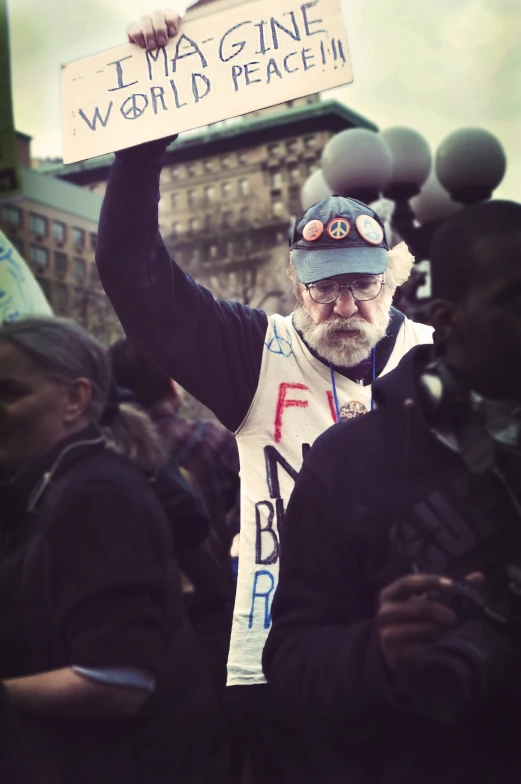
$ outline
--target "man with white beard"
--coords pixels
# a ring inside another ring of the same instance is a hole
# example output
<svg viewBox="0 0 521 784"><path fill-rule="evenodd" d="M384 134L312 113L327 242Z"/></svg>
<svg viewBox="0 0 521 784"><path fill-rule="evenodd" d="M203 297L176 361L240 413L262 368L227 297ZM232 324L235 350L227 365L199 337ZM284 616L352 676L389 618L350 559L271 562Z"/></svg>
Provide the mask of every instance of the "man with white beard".
<svg viewBox="0 0 521 784"><path fill-rule="evenodd" d="M334 196L311 207L296 223L290 243L289 273L298 305L291 316L272 315L231 301L215 300L211 293L188 277L169 255L158 229L159 184L164 152L170 140L160 140L116 153L101 214L96 257L101 281L135 350L150 358L182 386L214 412L218 419L236 434L241 462L241 526L238 582L228 667L229 692L251 761L256 783L296 782L295 758L310 747L294 724L281 717L281 706L275 706L262 671L261 656L271 622L271 603L279 575L279 532L297 473L313 441L331 424L370 411L372 380L393 369L412 346L433 341L431 328L412 322L392 307L393 292L408 278L414 260L404 243L389 251L382 220L371 208L357 200ZM171 12L163 16L158 12L129 29L129 40L151 49L177 32Z"/></svg>

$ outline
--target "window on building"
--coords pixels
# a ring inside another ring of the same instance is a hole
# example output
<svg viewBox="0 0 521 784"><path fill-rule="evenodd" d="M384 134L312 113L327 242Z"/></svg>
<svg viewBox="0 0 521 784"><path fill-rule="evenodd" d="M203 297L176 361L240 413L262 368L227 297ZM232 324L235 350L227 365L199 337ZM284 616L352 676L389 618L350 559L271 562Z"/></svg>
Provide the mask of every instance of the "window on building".
<svg viewBox="0 0 521 784"><path fill-rule="evenodd" d="M51 288L49 280L37 276L36 279L46 299L50 302L51 296Z"/></svg>
<svg viewBox="0 0 521 784"><path fill-rule="evenodd" d="M54 303L57 309L61 311L66 310L68 303L68 290L66 285L62 283L55 282L53 286L53 297Z"/></svg>
<svg viewBox="0 0 521 784"><path fill-rule="evenodd" d="M9 228L13 228L17 229L22 227L22 211L18 208L11 205L4 205L2 209L2 213L3 219Z"/></svg>
<svg viewBox="0 0 521 784"><path fill-rule="evenodd" d="M294 167L290 170L290 176L292 181L295 182L299 182L301 177L300 174L300 169L298 166Z"/></svg>
<svg viewBox="0 0 521 784"><path fill-rule="evenodd" d="M203 164L205 172L209 173L213 172L214 168L214 163L213 159L205 159Z"/></svg>
<svg viewBox="0 0 521 784"><path fill-rule="evenodd" d="M90 244L90 248L92 251L96 251L97 243L98 236L97 233L90 233L89 236Z"/></svg>
<svg viewBox="0 0 521 784"><path fill-rule="evenodd" d="M199 264L201 259L201 252L199 247L197 247L192 249L191 258L191 262L194 264Z"/></svg>
<svg viewBox="0 0 521 784"><path fill-rule="evenodd" d="M221 158L221 162L222 168L226 169L230 168L231 163L231 159L230 156L224 156Z"/></svg>
<svg viewBox="0 0 521 784"><path fill-rule="evenodd" d="M48 269L49 263L49 252L47 248L41 246L35 245L31 245L30 250L30 259L32 263L36 266L38 270L43 271Z"/></svg>
<svg viewBox="0 0 521 784"><path fill-rule="evenodd" d="M213 259L217 258L218 254L218 249L217 245L213 244L211 244L209 250L209 255L211 259Z"/></svg>
<svg viewBox="0 0 521 784"><path fill-rule="evenodd" d="M291 140L287 142L286 143L286 148L288 153L291 154L296 154L298 151L298 145L299 147L297 140Z"/></svg>
<svg viewBox="0 0 521 784"><path fill-rule="evenodd" d="M83 258L75 257L73 260L73 271L76 278L81 281L85 280L86 276L86 263Z"/></svg>
<svg viewBox="0 0 521 784"><path fill-rule="evenodd" d="M215 188L212 184L211 186L207 186L205 189L205 199L207 204L213 203L215 200Z"/></svg>
<svg viewBox="0 0 521 784"><path fill-rule="evenodd" d="M187 165L187 173L189 177L192 177L197 176L197 167L195 163L191 163Z"/></svg>
<svg viewBox="0 0 521 784"><path fill-rule="evenodd" d="M284 204L282 201L278 200L273 202L273 214L277 216L279 216L283 214L284 210Z"/></svg>
<svg viewBox="0 0 521 784"><path fill-rule="evenodd" d="M73 295L74 299L74 305L81 306L85 304L87 300L87 294L86 290L82 288L77 287L72 291L74 291Z"/></svg>
<svg viewBox="0 0 521 784"><path fill-rule="evenodd" d="M182 224L177 221L172 223L171 230L171 236L175 239L179 237L182 232Z"/></svg>
<svg viewBox="0 0 521 784"><path fill-rule="evenodd" d="M232 190L232 186L230 182L226 181L228 182L223 182L221 187L223 199L224 198L226 199L231 197Z"/></svg>
<svg viewBox="0 0 521 784"><path fill-rule="evenodd" d="M84 249L85 245L85 231L77 227L72 227L72 239L74 248L78 250L80 249Z"/></svg>
<svg viewBox="0 0 521 784"><path fill-rule="evenodd" d="M239 183L240 189L240 193L243 195L249 195L250 191L250 184L248 179L241 179Z"/></svg>
<svg viewBox="0 0 521 784"><path fill-rule="evenodd" d="M222 213L222 226L226 228L231 226L232 218L232 212L230 211L226 211Z"/></svg>
<svg viewBox="0 0 521 784"><path fill-rule="evenodd" d="M98 272L97 267L95 264L91 264L93 265L90 265L90 284L93 286L101 287L101 283Z"/></svg>
<svg viewBox="0 0 521 784"><path fill-rule="evenodd" d="M65 244L67 235L66 230L66 226L63 222L57 221L53 221L52 231L55 242L62 244Z"/></svg>
<svg viewBox="0 0 521 784"><path fill-rule="evenodd" d="M249 207L245 207L241 208L241 222L248 224L249 222L250 215L250 211Z"/></svg>
<svg viewBox="0 0 521 784"><path fill-rule="evenodd" d="M85 289L79 288L73 288L73 299L75 310L75 316L82 324L86 325L87 309L88 299L88 295Z"/></svg>
<svg viewBox="0 0 521 784"><path fill-rule="evenodd" d="M194 189L188 191L188 203L189 207L193 208L197 206L198 199L197 196L197 191Z"/></svg>
<svg viewBox="0 0 521 784"><path fill-rule="evenodd" d="M280 146L277 142L277 144L272 144L268 145L268 154L271 156L275 156L279 155L280 151Z"/></svg>
<svg viewBox="0 0 521 784"><path fill-rule="evenodd" d="M174 166L170 168L170 179L174 181L179 179L180 177L180 167L176 167Z"/></svg>
<svg viewBox="0 0 521 784"><path fill-rule="evenodd" d="M180 193L176 191L175 191L171 193L170 198L171 205L172 209L176 209L179 207L180 203Z"/></svg>
<svg viewBox="0 0 521 784"><path fill-rule="evenodd" d="M205 227L207 231L209 231L213 229L214 225L214 216L211 214L206 214L205 219Z"/></svg>
<svg viewBox="0 0 521 784"><path fill-rule="evenodd" d="M248 158L247 154L243 153L241 153L238 158L240 166L244 166L248 164Z"/></svg>
<svg viewBox="0 0 521 784"><path fill-rule="evenodd" d="M316 136L314 135L309 135L305 137L304 138L304 144L307 149L313 149L315 148L316 140Z"/></svg>
<svg viewBox="0 0 521 784"><path fill-rule="evenodd" d="M276 171L271 173L271 189L281 189L283 182L283 177L281 171Z"/></svg>
<svg viewBox="0 0 521 784"><path fill-rule="evenodd" d="M54 267L56 272L61 275L65 275L67 271L68 259L66 254L56 251L54 253Z"/></svg>
<svg viewBox="0 0 521 784"><path fill-rule="evenodd" d="M38 236L43 237L47 236L48 232L48 221L46 217L39 215L35 213L30 213L30 231Z"/></svg>
<svg viewBox="0 0 521 784"><path fill-rule="evenodd" d="M192 232L196 232L200 230L201 226L201 222L199 218L195 217L190 219L190 229Z"/></svg>
<svg viewBox="0 0 521 784"><path fill-rule="evenodd" d="M10 236L9 239L11 243L18 252L23 259L25 251L24 247L24 243L20 238L12 236Z"/></svg>

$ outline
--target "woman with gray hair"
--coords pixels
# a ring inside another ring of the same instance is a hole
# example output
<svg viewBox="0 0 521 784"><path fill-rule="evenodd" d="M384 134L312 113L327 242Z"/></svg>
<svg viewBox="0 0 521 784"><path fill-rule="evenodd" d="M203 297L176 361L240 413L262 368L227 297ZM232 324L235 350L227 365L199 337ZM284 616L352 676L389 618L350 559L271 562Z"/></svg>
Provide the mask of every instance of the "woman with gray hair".
<svg viewBox="0 0 521 784"><path fill-rule="evenodd" d="M4 473L0 496L0 678L22 722L38 781L50 784L137 784L141 782L220 782L224 758L215 701L196 642L184 616L168 521L143 471L107 445L107 438L100 427L111 383L110 367L104 349L79 326L65 319L33 318L0 327L0 468ZM129 413L114 411L110 425L114 447L122 444L114 435L119 417Z"/></svg>

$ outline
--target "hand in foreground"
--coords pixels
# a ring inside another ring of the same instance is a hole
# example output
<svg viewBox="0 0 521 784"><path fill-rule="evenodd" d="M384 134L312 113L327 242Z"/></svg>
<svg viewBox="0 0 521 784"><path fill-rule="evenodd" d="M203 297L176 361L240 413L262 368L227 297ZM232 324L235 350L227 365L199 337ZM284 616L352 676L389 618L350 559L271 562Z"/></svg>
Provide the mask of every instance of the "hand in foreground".
<svg viewBox="0 0 521 784"><path fill-rule="evenodd" d="M144 49L153 50L167 44L169 38L173 38L178 33L181 22L181 17L179 13L173 10L168 9L163 11L156 11L151 15L143 16L139 24L135 22L131 23L127 30L128 39L130 43L134 43Z"/></svg>
<svg viewBox="0 0 521 784"><path fill-rule="evenodd" d="M377 616L378 631L381 650L388 665L393 672L399 673L407 669L436 643L449 633L459 622L453 610L428 597L428 593L449 591L453 581L437 575L416 574L403 577L395 581L382 591ZM477 586L483 582L483 575L476 573L465 578L472 585Z"/></svg>

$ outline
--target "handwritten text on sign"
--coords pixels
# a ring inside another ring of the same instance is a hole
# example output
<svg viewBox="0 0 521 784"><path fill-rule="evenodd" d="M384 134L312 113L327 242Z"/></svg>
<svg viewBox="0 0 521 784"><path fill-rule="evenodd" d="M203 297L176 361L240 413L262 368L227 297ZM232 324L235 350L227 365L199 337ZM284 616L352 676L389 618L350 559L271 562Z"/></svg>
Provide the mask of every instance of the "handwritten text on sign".
<svg viewBox="0 0 521 784"><path fill-rule="evenodd" d="M183 24L178 35L162 48L151 53L129 45L64 66L62 72L64 161L70 163L195 128L351 82L352 72L339 0L254 0Z"/></svg>

